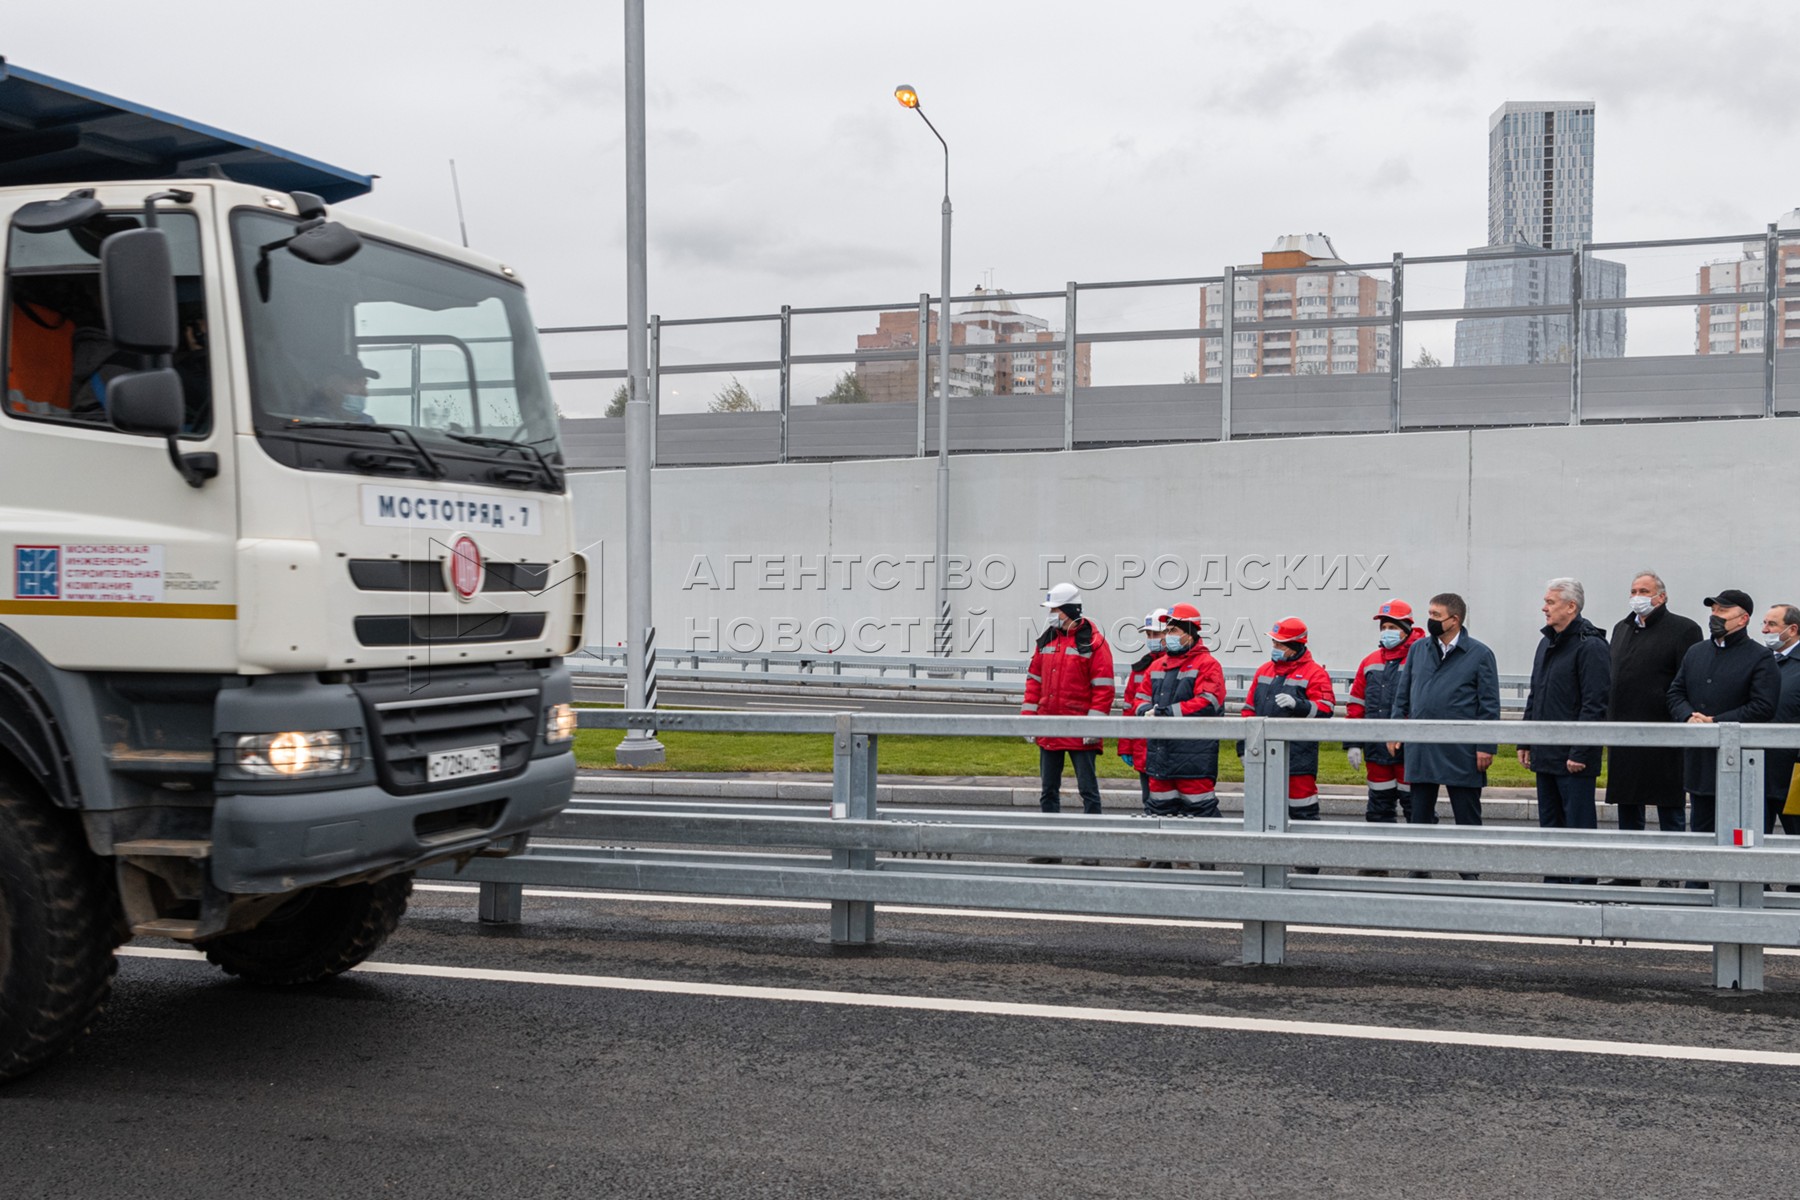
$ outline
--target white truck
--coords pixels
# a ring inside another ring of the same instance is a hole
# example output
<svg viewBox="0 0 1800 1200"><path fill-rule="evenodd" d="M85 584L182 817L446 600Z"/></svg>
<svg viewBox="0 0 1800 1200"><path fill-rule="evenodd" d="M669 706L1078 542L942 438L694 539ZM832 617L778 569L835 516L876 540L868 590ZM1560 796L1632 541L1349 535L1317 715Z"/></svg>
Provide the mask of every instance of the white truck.
<svg viewBox="0 0 1800 1200"><path fill-rule="evenodd" d="M575 772L570 681L560 657L580 645L586 566L576 550L553 405L523 287L512 269L469 251L337 210L310 192L255 181L318 178L343 192L343 173L245 141L243 154L204 148L159 179L155 136L143 133L138 156L114 150L128 132L79 139L75 151L20 161L18 126L62 95L95 96L0 64L0 180L6 391L0 403L0 1083L68 1048L106 1002L118 945L135 934L189 942L225 970L263 984L306 984L363 961L396 926L420 865L522 849L529 830L567 804ZM123 174L73 177L84 155ZM130 117L149 112L100 96Z"/></svg>

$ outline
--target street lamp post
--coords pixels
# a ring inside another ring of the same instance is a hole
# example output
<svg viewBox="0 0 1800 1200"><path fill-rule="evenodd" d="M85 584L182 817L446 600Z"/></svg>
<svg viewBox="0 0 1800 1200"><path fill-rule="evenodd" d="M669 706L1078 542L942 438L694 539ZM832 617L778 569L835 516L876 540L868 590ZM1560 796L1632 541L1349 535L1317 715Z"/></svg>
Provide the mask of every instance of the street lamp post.
<svg viewBox="0 0 1800 1200"><path fill-rule="evenodd" d="M916 112L939 141L944 150L944 192L941 209L942 221L941 250L941 293L939 323L938 454L935 562L936 586L936 616L934 624L933 653L947 658L951 650L951 614L947 584L949 509L948 411L951 333L951 249L952 207L949 192L949 155L947 143L923 111L917 91L911 85L903 84L895 88L895 96L901 105Z"/></svg>
<svg viewBox="0 0 1800 1200"><path fill-rule="evenodd" d="M626 517L627 521L627 683L625 702L628 708L655 708L655 634L652 613L652 576L651 465L655 418L648 390L647 251L646 218L644 0L625 1L628 348L628 401L625 408L627 451ZM630 730L615 751L616 762L625 765L648 765L664 762L664 748L652 730Z"/></svg>

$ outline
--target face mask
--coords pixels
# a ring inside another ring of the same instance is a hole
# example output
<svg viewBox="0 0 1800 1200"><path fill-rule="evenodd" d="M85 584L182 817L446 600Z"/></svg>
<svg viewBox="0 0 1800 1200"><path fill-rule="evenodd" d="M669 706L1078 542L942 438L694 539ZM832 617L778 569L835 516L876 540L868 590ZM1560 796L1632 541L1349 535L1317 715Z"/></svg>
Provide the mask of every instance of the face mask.
<svg viewBox="0 0 1800 1200"><path fill-rule="evenodd" d="M1434 638L1441 638L1444 632L1444 624L1439 620L1432 618L1428 618L1427 625L1428 634Z"/></svg>
<svg viewBox="0 0 1800 1200"><path fill-rule="evenodd" d="M1777 650L1781 648L1782 644L1782 638L1780 634L1766 634L1763 639L1765 645L1772 650Z"/></svg>
<svg viewBox="0 0 1800 1200"><path fill-rule="evenodd" d="M342 398L343 406L346 411L357 414L362 414L366 410L367 396L351 394L344 394Z"/></svg>
<svg viewBox="0 0 1800 1200"><path fill-rule="evenodd" d="M1651 596L1633 594L1629 599L1630 610L1636 615L1645 616L1655 607Z"/></svg>
<svg viewBox="0 0 1800 1200"><path fill-rule="evenodd" d="M1379 643L1383 649L1391 650L1398 647L1406 636L1400 630L1392 629L1381 630L1379 637Z"/></svg>
<svg viewBox="0 0 1800 1200"><path fill-rule="evenodd" d="M1163 646L1168 653L1179 654L1183 652L1185 648L1181 634L1169 633L1163 639Z"/></svg>
<svg viewBox="0 0 1800 1200"><path fill-rule="evenodd" d="M1282 662L1287 661L1292 655L1289 650L1279 645L1272 645L1270 652L1270 657L1273 662Z"/></svg>
<svg viewBox="0 0 1800 1200"><path fill-rule="evenodd" d="M1725 618L1715 615L1709 617L1709 629L1711 636L1715 639L1723 639L1727 634Z"/></svg>

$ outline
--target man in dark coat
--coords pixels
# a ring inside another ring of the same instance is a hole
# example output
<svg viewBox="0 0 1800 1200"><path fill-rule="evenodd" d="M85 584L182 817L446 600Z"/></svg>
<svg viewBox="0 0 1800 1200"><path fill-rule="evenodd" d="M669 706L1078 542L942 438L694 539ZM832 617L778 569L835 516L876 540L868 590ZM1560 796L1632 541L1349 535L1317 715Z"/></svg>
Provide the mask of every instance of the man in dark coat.
<svg viewBox="0 0 1800 1200"><path fill-rule="evenodd" d="M1608 701L1610 660L1603 632L1580 614L1586 597L1579 581L1565 577L1549 581L1542 608L1546 621L1534 660L1524 718L1528 721L1600 721L1604 716ZM1597 828L1595 792L1603 751L1599 745L1539 744L1518 747L1519 762L1536 774L1540 827ZM1551 883L1595 883L1595 878L1546 877Z"/></svg>
<svg viewBox="0 0 1800 1200"><path fill-rule="evenodd" d="M1498 721L1501 717L1497 665L1493 652L1465 631L1466 603L1458 594L1444 593L1433 597L1428 606L1427 636L1410 650L1392 714L1397 719ZM1404 753L1411 796L1411 824L1436 824L1436 803L1440 784L1447 790L1456 824L1481 825L1480 796L1497 744L1404 743L1389 743L1390 753Z"/></svg>
<svg viewBox="0 0 1800 1200"><path fill-rule="evenodd" d="M1767 723L1775 713L1780 691L1778 668L1768 648L1749 637L1747 629L1754 602L1739 589L1724 589L1705 601L1711 610L1708 639L1688 649L1668 692L1669 713L1675 720L1690 723ZM1711 833L1715 828L1717 750L1688 748L1684 752L1684 786L1690 797L1690 830Z"/></svg>
<svg viewBox="0 0 1800 1200"><path fill-rule="evenodd" d="M1778 604L1769 609L1763 621L1764 643L1772 651L1777 667L1780 689L1776 712L1772 719L1776 724L1800 724L1800 656L1794 653L1800 646L1800 605ZM1800 816L1783 812L1795 767L1800 760L1800 752L1790 749L1770 749L1765 758L1765 835L1770 834L1779 815L1784 833L1790 836L1800 835ZM1800 886L1789 885L1789 890L1800 890Z"/></svg>
<svg viewBox="0 0 1800 1200"><path fill-rule="evenodd" d="M1703 639L1699 624L1667 608L1667 591L1659 576L1647 570L1634 577L1630 589L1630 612L1614 626L1611 636L1611 685L1606 720L1613 722L1669 722L1668 689L1688 649ZM1657 807L1660 828L1667 833L1686 829L1682 774L1682 750L1677 747L1612 747L1606 799L1617 806L1620 830L1644 830L1646 805ZM1637 880L1613 880L1619 884L1633 884Z"/></svg>

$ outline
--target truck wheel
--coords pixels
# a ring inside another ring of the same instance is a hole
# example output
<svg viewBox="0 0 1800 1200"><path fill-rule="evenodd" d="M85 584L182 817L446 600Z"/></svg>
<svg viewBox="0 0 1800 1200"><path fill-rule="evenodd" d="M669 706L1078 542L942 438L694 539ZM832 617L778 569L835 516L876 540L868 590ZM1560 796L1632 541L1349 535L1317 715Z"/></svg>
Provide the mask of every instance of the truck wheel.
<svg viewBox="0 0 1800 1200"><path fill-rule="evenodd" d="M36 794L0 780L0 1083L19 1077L65 1051L99 1014L108 996L116 965L116 890L104 861L90 851L77 819Z"/></svg>
<svg viewBox="0 0 1800 1200"><path fill-rule="evenodd" d="M228 973L261 985L289 986L313 983L332 978L360 964L378 949L397 926L405 912L412 887L412 875L407 873L368 883L337 887L318 887L305 890L249 931L221 936L201 945L208 960Z"/></svg>

